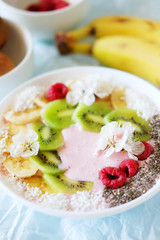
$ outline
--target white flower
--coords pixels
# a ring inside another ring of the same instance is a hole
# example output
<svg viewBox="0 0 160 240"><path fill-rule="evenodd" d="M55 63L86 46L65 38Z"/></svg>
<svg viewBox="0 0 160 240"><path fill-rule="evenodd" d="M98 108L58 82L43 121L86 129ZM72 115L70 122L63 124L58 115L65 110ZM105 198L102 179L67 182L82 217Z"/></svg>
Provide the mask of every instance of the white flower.
<svg viewBox="0 0 160 240"><path fill-rule="evenodd" d="M108 157L114 152L120 152L121 150L125 150L128 152L128 156L133 159L137 160L137 158L135 155L141 154L144 150L144 146L143 143L139 142L136 141L132 139L133 137L133 133L135 129L131 124L132 123L125 123L121 124L115 121L108 123L102 127L100 134L100 137L98 143L98 149L101 150L105 150L105 156Z"/></svg>
<svg viewBox="0 0 160 240"><path fill-rule="evenodd" d="M84 104L89 106L93 104L95 100L95 96L100 97L98 98L103 98L107 96L112 92L113 88L112 83L110 83L107 81L102 80L96 77L93 77L93 80L90 76L90 78L86 78L83 80L73 82L70 87L71 90L67 93L66 99L69 104L74 105L78 103L84 103Z"/></svg>
<svg viewBox="0 0 160 240"><path fill-rule="evenodd" d="M92 82L88 81L76 81L70 86L71 91L68 92L66 98L67 102L72 105L74 105L78 103L83 103L88 106L93 104L95 100L94 92L93 87L93 86L89 84Z"/></svg>
<svg viewBox="0 0 160 240"><path fill-rule="evenodd" d="M12 157L20 157L20 156L24 157L28 157L33 155L37 155L39 150L38 136L34 131L30 129L26 135L21 133L19 133L16 135L15 135L12 137L13 143L11 146L11 148L10 153Z"/></svg>
<svg viewBox="0 0 160 240"><path fill-rule="evenodd" d="M104 98L108 96L112 93L113 88L113 84L112 82L108 83L110 82L104 80L98 79L99 80L95 80L94 83L95 87L94 85L94 93L97 97L102 98Z"/></svg>

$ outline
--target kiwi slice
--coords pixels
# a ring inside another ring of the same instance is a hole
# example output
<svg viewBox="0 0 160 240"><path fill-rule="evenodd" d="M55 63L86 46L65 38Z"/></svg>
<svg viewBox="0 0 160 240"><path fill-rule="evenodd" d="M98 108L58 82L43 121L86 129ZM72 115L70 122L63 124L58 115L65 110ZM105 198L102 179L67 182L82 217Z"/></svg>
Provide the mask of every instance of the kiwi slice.
<svg viewBox="0 0 160 240"><path fill-rule="evenodd" d="M61 132L57 130L55 130L45 125L40 121L39 121L32 124L31 123L31 128L37 133L38 137L38 141L40 145L40 150L42 151L46 151L55 150L59 148L63 143L63 136Z"/></svg>
<svg viewBox="0 0 160 240"><path fill-rule="evenodd" d="M65 99L60 99L58 100L53 101L49 103L48 103L44 110L43 114L43 118L47 125L51 127L51 128L58 129L63 129L68 127L75 122L72 119L72 115L75 109L75 106L73 106L67 103Z"/></svg>
<svg viewBox="0 0 160 240"><path fill-rule="evenodd" d="M151 128L149 125L142 117L138 116L136 110L125 108L120 108L113 111L106 115L104 119L105 123L109 122L116 121L120 123L129 122L135 127L135 131L133 133L133 138L138 140L141 141L148 141L151 137Z"/></svg>
<svg viewBox="0 0 160 240"><path fill-rule="evenodd" d="M44 174L43 177L44 179L53 190L57 193L62 192L60 193L72 194L77 192L78 191L87 191L91 190L93 186L93 182L87 181L78 181L70 179L67 177L62 173L63 174L54 175L48 174Z"/></svg>
<svg viewBox="0 0 160 240"><path fill-rule="evenodd" d="M38 168L39 169L44 173L53 174L58 174L63 172L66 170L60 169L59 170L58 166L61 162L61 160L59 156L56 151L54 152L43 151L39 151L38 155L29 157L30 161L35 164Z"/></svg>
<svg viewBox="0 0 160 240"><path fill-rule="evenodd" d="M87 130L93 132L100 132L101 128L105 123L104 122L104 116L110 112L111 111L110 107L105 103L107 102L100 101L96 101L98 102L94 102L91 106L86 106L86 105L82 103L78 105L78 106L74 112L72 117L74 121L79 123L82 126L83 130Z"/></svg>

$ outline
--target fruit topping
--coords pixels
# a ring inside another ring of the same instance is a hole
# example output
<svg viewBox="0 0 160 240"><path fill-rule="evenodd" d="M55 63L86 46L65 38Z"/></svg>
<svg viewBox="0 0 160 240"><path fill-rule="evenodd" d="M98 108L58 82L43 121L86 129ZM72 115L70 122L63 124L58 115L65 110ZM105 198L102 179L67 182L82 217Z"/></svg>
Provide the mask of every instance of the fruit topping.
<svg viewBox="0 0 160 240"><path fill-rule="evenodd" d="M125 172L127 177L129 177L129 178L134 176L138 171L139 163L136 161L132 159L127 159L123 161L122 161L119 167L121 170Z"/></svg>
<svg viewBox="0 0 160 240"><path fill-rule="evenodd" d="M54 175L48 174L44 174L44 179L48 184L56 193L60 192L68 194L72 194L77 192L78 191L87 191L91 190L93 186L93 182L87 181L78 181L70 179L66 176L63 174Z"/></svg>
<svg viewBox="0 0 160 240"><path fill-rule="evenodd" d="M144 152L136 157L138 157L138 160L144 160L148 158L153 152L154 150L152 146L148 143L144 141L141 142L144 144L145 148Z"/></svg>
<svg viewBox="0 0 160 240"><path fill-rule="evenodd" d="M127 177L125 172L118 168L112 167L105 167L107 168L103 168L99 173L99 178L105 186L107 186L115 189L121 187L126 181Z"/></svg>
<svg viewBox="0 0 160 240"><path fill-rule="evenodd" d="M56 152L47 152L39 151L38 155L34 156L32 156L29 158L32 163L36 165L35 166L43 172L43 173L56 174L64 172L64 170L58 168L58 166L61 162L61 160Z"/></svg>
<svg viewBox="0 0 160 240"><path fill-rule="evenodd" d="M38 167L33 164L29 159L29 158L18 157L16 158L8 157L3 163L8 172L20 178L31 177L33 175L35 175L38 169Z"/></svg>
<svg viewBox="0 0 160 240"><path fill-rule="evenodd" d="M66 94L67 94L68 90L67 86L62 83L57 83L53 85L49 88L48 93L48 99L51 101L59 99L61 99L65 98Z"/></svg>
<svg viewBox="0 0 160 240"><path fill-rule="evenodd" d="M11 111L8 111L5 115L6 120L16 125L21 125L29 123L36 121L38 121L41 117L41 108L37 108L33 109L28 109L22 112L22 111L15 112Z"/></svg>
<svg viewBox="0 0 160 240"><path fill-rule="evenodd" d="M61 132L57 130L55 130L45 125L40 121L33 123L31 126L33 130L37 133L38 136L38 140L40 147L38 148L42 151L56 150L57 149L63 144L63 137Z"/></svg>
<svg viewBox="0 0 160 240"><path fill-rule="evenodd" d="M138 116L136 110L125 108L120 108L111 112L105 116L104 120L106 123L109 122L116 121L120 123L121 124L125 122L129 122L135 127L135 131L133 133L133 138L140 141L147 141L150 139L151 135L151 128L149 125L142 117Z"/></svg>
<svg viewBox="0 0 160 240"><path fill-rule="evenodd" d="M41 190L42 194L45 194L47 192L49 194L55 193L54 192L48 185L44 180L42 177L37 176L33 176L29 178L27 178L24 180L27 185L28 183L28 185L30 189L33 188L39 188Z"/></svg>
<svg viewBox="0 0 160 240"><path fill-rule="evenodd" d="M67 103L65 99L60 99L51 102L47 104L44 110L43 114L43 118L46 124L52 128L57 129L63 129L68 127L75 122L72 119L72 115L75 109L75 106L73 106Z"/></svg>
<svg viewBox="0 0 160 240"><path fill-rule="evenodd" d="M75 111L74 110L73 117L74 121L79 123L82 126L83 130L86 130L94 132L100 132L102 126L104 126L104 116L111 111L111 110L108 105L104 102L98 101L99 102L95 102L90 106L88 106L82 103L78 105L78 106Z"/></svg>
<svg viewBox="0 0 160 240"><path fill-rule="evenodd" d="M124 107L128 107L127 106L125 99L125 91L126 90L117 88L113 90L111 96L111 102L113 106L115 109Z"/></svg>

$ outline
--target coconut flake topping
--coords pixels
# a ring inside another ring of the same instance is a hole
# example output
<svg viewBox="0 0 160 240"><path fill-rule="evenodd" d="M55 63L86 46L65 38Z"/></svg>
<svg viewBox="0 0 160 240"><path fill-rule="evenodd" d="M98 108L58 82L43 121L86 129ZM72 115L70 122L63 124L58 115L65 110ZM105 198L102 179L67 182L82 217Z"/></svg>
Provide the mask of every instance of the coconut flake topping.
<svg viewBox="0 0 160 240"><path fill-rule="evenodd" d="M157 109L154 105L147 97L138 95L136 92L131 89L127 88L129 89L126 89L126 99L127 107L130 108L131 108L137 111L138 115L145 119L146 121L148 120L156 114L157 114Z"/></svg>
<svg viewBox="0 0 160 240"><path fill-rule="evenodd" d="M29 87L20 93L18 95L16 98L15 103L13 107L13 111L17 112L20 111L25 111L27 109L33 109L35 106L35 99L36 97L40 97L44 96L45 92L45 88L44 87L36 86L33 86Z"/></svg>

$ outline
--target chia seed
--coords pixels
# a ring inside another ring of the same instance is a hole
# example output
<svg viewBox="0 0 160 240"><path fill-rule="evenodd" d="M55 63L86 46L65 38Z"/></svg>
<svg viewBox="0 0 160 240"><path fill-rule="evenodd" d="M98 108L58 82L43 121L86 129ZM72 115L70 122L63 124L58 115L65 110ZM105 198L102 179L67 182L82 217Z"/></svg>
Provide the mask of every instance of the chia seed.
<svg viewBox="0 0 160 240"><path fill-rule="evenodd" d="M155 185L157 179L160 173L160 115L154 115L150 121L150 125L152 129L151 135L151 139L154 140L154 151L147 161L144 162L143 166L139 168L139 170L137 174L131 178L129 178L125 184L121 187L117 189L113 189L106 186L103 193L103 197L105 197L106 203L110 203L110 207L113 207L126 203L139 197L146 192Z"/></svg>

